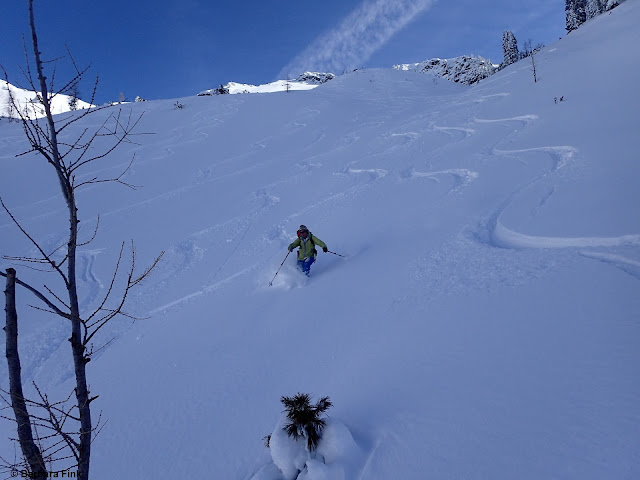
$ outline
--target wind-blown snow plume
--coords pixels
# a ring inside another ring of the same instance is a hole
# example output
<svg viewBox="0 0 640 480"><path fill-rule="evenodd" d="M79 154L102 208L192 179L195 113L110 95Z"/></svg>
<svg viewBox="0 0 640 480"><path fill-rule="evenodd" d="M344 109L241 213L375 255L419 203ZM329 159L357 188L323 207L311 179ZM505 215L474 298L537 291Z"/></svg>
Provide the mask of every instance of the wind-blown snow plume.
<svg viewBox="0 0 640 480"><path fill-rule="evenodd" d="M325 72L339 72L361 66L365 62L397 32L403 28L419 14L431 6L437 0L370 0L363 3L342 21L339 26L315 39L310 45L281 70L278 78L283 78L287 75L297 75L307 70Z"/></svg>

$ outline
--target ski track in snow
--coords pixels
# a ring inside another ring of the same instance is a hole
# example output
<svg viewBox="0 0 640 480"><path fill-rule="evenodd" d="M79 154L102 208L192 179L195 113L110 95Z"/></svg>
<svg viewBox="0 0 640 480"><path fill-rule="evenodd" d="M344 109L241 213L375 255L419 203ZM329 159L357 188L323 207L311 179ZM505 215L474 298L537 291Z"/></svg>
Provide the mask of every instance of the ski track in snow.
<svg viewBox="0 0 640 480"><path fill-rule="evenodd" d="M503 248L536 248L540 249L563 248L611 247L630 246L640 246L640 235L632 234L613 237L553 237L528 235L516 232L505 227L498 220L493 230L492 236L494 245Z"/></svg>
<svg viewBox="0 0 640 480"><path fill-rule="evenodd" d="M640 280L640 261L634 260L615 254L596 252L583 251L579 253L587 258L591 258L613 266L623 271L638 280Z"/></svg>
<svg viewBox="0 0 640 480"><path fill-rule="evenodd" d="M154 149L148 153L146 158L136 157L131 166L135 168L166 159L175 155L174 145L187 145L193 143L200 143L205 140L208 135L207 131L214 129L225 121L218 117L231 115L237 112L238 108L227 105L224 110L212 115L205 111L195 116L196 120L173 129L159 142L154 145ZM93 169L77 176L78 183L101 176L109 177L108 172L115 172L119 174L129 167L132 157L142 147L136 147L129 151L129 155L124 155L125 160L119 163ZM104 215L110 215L116 213L163 198L182 193L197 185L189 185L172 191L155 198L105 213ZM229 157L211 166L218 166L238 160L254 153L256 149L265 148L270 136L255 143L254 150ZM50 204L54 201L61 198L61 194L55 194L47 198L26 204L13 207L13 211ZM65 208L61 207L30 217L30 221L40 220L65 211ZM99 188L99 185L89 185L83 188L83 192L88 192L95 188ZM202 178L216 180L216 178L209 178L210 171L201 173ZM252 168L239 169L238 173L245 173L252 170ZM0 229L13 225L13 223L0 224ZM228 178L232 173L218 178ZM129 170L125 177L131 174L133 170Z"/></svg>
<svg viewBox="0 0 640 480"><path fill-rule="evenodd" d="M254 201L258 203L257 209L249 215L241 214L226 221L194 232L185 239L170 247L167 251L166 257L156 275L155 287L161 287L174 278L177 272L183 272L202 261L205 257L206 252L212 248L218 250L220 245L229 244L233 243L231 250L224 254L224 258L210 276L209 282L217 277L237 254L241 246L247 247L244 242L257 219L261 218L268 209L279 203L280 199L268 193L266 189L261 189L254 193ZM220 281L212 283L207 287L177 299L161 307L156 307L150 314L159 312L192 299L215 291L221 286L229 283L243 274L258 267L254 265L249 268L235 272ZM259 236L253 242L260 242Z"/></svg>
<svg viewBox="0 0 640 480"><path fill-rule="evenodd" d="M530 124L539 119L538 115L532 114L524 115L507 118L499 119L481 119L477 117L473 119L474 122L479 124L500 123L517 122L521 122L525 125Z"/></svg>
<svg viewBox="0 0 640 480"><path fill-rule="evenodd" d="M316 136L317 137L308 144L303 148L309 148L315 145L320 142L327 137L326 136L324 129L320 129Z"/></svg>
<svg viewBox="0 0 640 480"><path fill-rule="evenodd" d="M496 215L494 226L490 238L494 245L503 248L551 248L563 246L584 246L623 245L634 244L638 240L633 236L621 239L569 239L527 236L507 229L499 221L500 213L510 206L508 201ZM356 195L374 182L387 176L388 170L380 168L360 168L346 167L336 175L366 175L371 179L367 183L345 189L293 213L284 219L285 224L321 206ZM502 156L514 156L541 151L549 154L553 161L553 168L542 176L553 173L572 161L577 150L570 146L546 146L525 149L509 150L494 149L493 153ZM449 194L467 186L479 177L479 173L468 169L459 168L430 172L419 172L411 170L409 178L423 178L440 183L440 176L451 176L455 178L454 186L450 189ZM195 298L212 292L249 271L245 269L235 273L198 291L182 297L155 309L150 313L157 313ZM303 175L320 166L309 162L319 157L333 155L337 151L347 148L360 138L353 132L346 135L331 149L308 157L299 161L298 165L304 169ZM463 127L443 127L430 122L427 130L444 132L457 142L461 141L477 132L474 128ZM525 126L538 119L537 115L523 115L504 119L474 119L475 123L482 124L515 122L522 122ZM413 130L400 133L390 133L387 138L398 138L404 140L400 146L415 142L421 135ZM296 174L264 186L264 191L270 190L284 182L296 181L301 174ZM193 187L186 186L179 189L142 202L149 203ZM217 165L234 161L253 152L246 152L221 160ZM200 183L218 180L223 177L213 177L209 171L200 178ZM323 140L326 136L324 131L320 131L316 137L306 148L313 146ZM371 154L370 158L386 153L400 145L388 143L385 151ZM268 139L253 143L256 148L267 148ZM228 225L224 224L208 228L193 235L198 235ZM221 271L228 261L229 256L214 273ZM246 172L242 169L225 176ZM237 218L229 221L236 222L242 220ZM532 184L541 179L537 177ZM512 200L518 192L514 192Z"/></svg>
<svg viewBox="0 0 640 480"><path fill-rule="evenodd" d="M332 202L352 197L362 190L371 186L371 181L364 184L354 186L331 195L323 199L294 212L287 216L285 220L289 222L304 215L308 212ZM372 181L381 177L374 174L371 177ZM340 173L338 174L344 175L344 173Z"/></svg>
<svg viewBox="0 0 640 480"><path fill-rule="evenodd" d="M192 300L203 295L208 295L237 278L250 272L258 267L257 265L252 265L233 274L219 281L204 287L202 289L187 295L168 303L154 309L149 312L149 315L151 315L163 312L179 305Z"/></svg>
<svg viewBox="0 0 640 480"><path fill-rule="evenodd" d="M407 145L412 143L416 141L416 140L420 135L419 133L415 132L405 132L403 133L392 133L390 136L393 138L398 138L402 140L403 140L402 145Z"/></svg>
<svg viewBox="0 0 640 480"><path fill-rule="evenodd" d="M640 234L632 234L609 237L580 237L546 236L529 235L511 230L501 222L502 213L509 207L517 196L547 176L554 174L574 161L578 150L569 144L559 146L545 146L520 149L505 150L494 148L492 153L503 156L520 156L532 152L544 152L552 159L552 167L548 171L538 176L522 188L512 193L505 203L495 212L489 224L490 233L488 241L494 247L510 249L543 249L612 247L631 246L636 247L640 246ZM598 254L589 255L582 251L583 255L613 264L635 277L639 278L636 271L637 265L631 264L614 255ZM503 123L515 121L522 122L526 127L538 119L537 115L532 114L500 119L484 119L474 118L475 122L480 124L495 123ZM554 186L541 200L536 211L548 200L555 190Z"/></svg>
<svg viewBox="0 0 640 480"><path fill-rule="evenodd" d="M467 186L477 179L480 173L466 169L448 169L446 170L431 172L417 172L413 170L409 173L409 178L424 178L436 182L440 182L439 177L443 175L453 176L455 179L455 184L448 193L450 194L455 192L462 188Z"/></svg>
<svg viewBox="0 0 640 480"><path fill-rule="evenodd" d="M104 287L94 271L94 266L96 258L104 249L99 249L95 250L83 251L77 253L82 263L80 279L81 279L88 291L84 296L80 304L82 310L88 309L97 298L100 292Z"/></svg>
<svg viewBox="0 0 640 480"><path fill-rule="evenodd" d="M217 176L207 176L203 172L203 176L200 182L192 183L187 184L167 192L162 193L142 201L130 204L124 206L101 214L102 217L113 215L118 213L154 203L160 200L169 199L209 183L220 182L226 179L239 175L243 175L253 171L263 166L262 162L254 164L229 173Z"/></svg>
<svg viewBox="0 0 640 480"><path fill-rule="evenodd" d="M380 168L360 169L347 167L344 171L336 173L340 175L357 176L366 175L370 178L369 182L350 187L327 197L318 202L309 204L299 211L293 213L284 219L285 224L307 212L332 202L344 200L358 194L362 189L367 188L374 182L387 176L388 171ZM307 175L323 165L310 162L320 157L333 155L337 152L345 149L359 140L357 133L353 132L344 136L333 147L299 160L297 164L303 172L291 175L266 185L261 189L270 199L269 206L278 202L277 197L266 193L283 184L296 181L303 175ZM224 279L152 310L151 314L160 312L200 296L213 292L250 270L246 269L232 274ZM226 158L214 164L208 169L199 171L197 184L209 183L220 179L252 170L263 164L258 164L220 176L214 176L211 170L212 167L236 161L254 152L245 152L240 154ZM125 210L152 203L162 199L167 198L194 188L196 185L190 184L125 207L102 214L109 215ZM209 227L193 234L191 238L200 237L208 235L214 230L227 228L232 224L245 221L244 218L237 217L221 224ZM305 148L311 147L325 139L326 133L321 129L316 137ZM268 137L261 141L254 142L254 146L261 149L267 147ZM186 266L182 265L171 268L165 272L161 281L166 281L170 276L169 272ZM233 251L214 273L213 278L224 268L234 252ZM178 253L184 250L171 247L168 251L168 259L173 258L172 251ZM245 231L245 236L253 221L253 219ZM236 250L244 236L236 244ZM179 265L181 259L176 258Z"/></svg>
<svg viewBox="0 0 640 480"><path fill-rule="evenodd" d="M347 168L345 174L368 174L371 180L375 180L383 178L388 174L388 171L380 168L376 169L361 169Z"/></svg>
<svg viewBox="0 0 640 480"><path fill-rule="evenodd" d="M542 147L536 147L524 149L508 150L502 150L494 148L493 152L500 155L509 156L516 154L541 151L547 153L553 161L553 167L551 171L546 173L545 176L555 172L571 163L574 159L577 152L577 149L571 146L544 146Z"/></svg>
<svg viewBox="0 0 640 480"><path fill-rule="evenodd" d="M368 455L359 475L358 480L366 480L368 477L364 474L367 474L371 467L376 457L377 452L385 440L384 436L378 438L375 445Z"/></svg>
<svg viewBox="0 0 640 480"><path fill-rule="evenodd" d="M459 135L458 141L462 140L476 133L475 129L464 127L450 127L438 126L432 123L432 130L445 133L455 139L453 132L457 133Z"/></svg>
<svg viewBox="0 0 640 480"><path fill-rule="evenodd" d="M481 103L485 102L489 99L493 99L496 97L506 97L512 95L509 93L497 93L495 94L485 95L480 97L475 100L475 103Z"/></svg>
<svg viewBox="0 0 640 480"><path fill-rule="evenodd" d="M538 203L538 204L532 211L532 216L538 216L545 206L550 198L551 198L556 191L556 187L551 187Z"/></svg>

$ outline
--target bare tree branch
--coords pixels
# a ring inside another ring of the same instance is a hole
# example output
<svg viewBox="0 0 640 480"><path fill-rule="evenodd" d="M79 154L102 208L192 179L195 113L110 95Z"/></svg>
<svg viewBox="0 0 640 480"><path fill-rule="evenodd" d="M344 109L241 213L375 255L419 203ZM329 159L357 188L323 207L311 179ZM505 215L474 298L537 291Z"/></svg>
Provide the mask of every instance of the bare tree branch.
<svg viewBox="0 0 640 480"><path fill-rule="evenodd" d="M83 243L78 244L78 247L82 247L87 245L91 243L96 237L98 232L100 221L100 216L98 215L94 232L91 238L85 242Z"/></svg>
<svg viewBox="0 0 640 480"><path fill-rule="evenodd" d="M71 318L69 314L62 311L41 293L36 289L16 277L15 282L19 285L25 288L31 292L42 301L49 306L51 310L58 315L64 318L70 319ZM0 272L0 276L7 277L7 274Z"/></svg>
<svg viewBox="0 0 640 480"><path fill-rule="evenodd" d="M0 203L5 211L10 217L14 223L19 229L30 241L36 248L42 256L44 261L50 265L54 270L58 272L63 279L66 285L70 284L69 283L68 278L55 262L47 255L41 247L21 225L6 206L4 202L0 196Z"/></svg>
<svg viewBox="0 0 640 480"><path fill-rule="evenodd" d="M139 284L146 278L147 278L160 261L165 252L161 252L151 265L144 270L140 275L134 278L135 266L135 249L132 241L131 250L132 258L126 286L120 300L119 304L116 308L107 310L107 314L96 321L90 323L91 319L100 312L105 310L103 307L113 287L118 271L120 261L122 254L122 249L121 249L116 270L112 278L112 282L101 306L91 314L87 320L83 322L85 327L85 337L83 342L86 346L94 336L112 319L119 315L134 319L137 318L124 313L123 308L129 294L130 290Z"/></svg>

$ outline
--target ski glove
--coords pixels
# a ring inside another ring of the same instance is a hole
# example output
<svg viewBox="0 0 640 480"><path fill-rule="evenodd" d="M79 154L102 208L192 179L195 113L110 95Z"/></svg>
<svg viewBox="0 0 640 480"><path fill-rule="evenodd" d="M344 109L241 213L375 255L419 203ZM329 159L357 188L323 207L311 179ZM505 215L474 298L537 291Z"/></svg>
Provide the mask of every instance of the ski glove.
<svg viewBox="0 0 640 480"><path fill-rule="evenodd" d="M327 253L328 252L328 248L326 247L324 247L322 248L324 253Z"/></svg>
<svg viewBox="0 0 640 480"><path fill-rule="evenodd" d="M294 249L294 247L290 247L292 246L288 247L288 251L291 253Z"/></svg>

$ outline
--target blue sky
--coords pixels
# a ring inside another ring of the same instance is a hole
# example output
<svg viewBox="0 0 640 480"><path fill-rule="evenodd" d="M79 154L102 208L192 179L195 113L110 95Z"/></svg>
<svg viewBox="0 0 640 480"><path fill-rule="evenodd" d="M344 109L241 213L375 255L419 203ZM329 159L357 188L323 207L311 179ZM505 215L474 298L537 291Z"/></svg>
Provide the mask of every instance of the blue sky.
<svg viewBox="0 0 640 480"><path fill-rule="evenodd" d="M117 100L121 91L129 100L138 95L150 99L188 96L229 81L257 84L270 82L290 71L331 66L335 73L355 67L389 67L394 64L417 62L436 57L447 58L463 54L477 54L498 63L502 60L501 36L504 29L513 30L520 44L528 39L549 44L564 35L564 3L560 0L541 0L534 2L516 2L512 0L326 0L320 2L278 2L270 0L246 0L242 2L224 2L201 0L117 0L90 2L76 0L36 1L36 17L42 50L49 58L64 55L67 43L79 65L91 63L93 74L101 74L97 102ZM24 61L21 35L29 30L26 1L14 0L2 6L4 22L0 35L0 62L8 71L11 83L20 84L20 67ZM88 100L91 88L87 83L80 94ZM57 78L61 79L67 71L61 63Z"/></svg>

